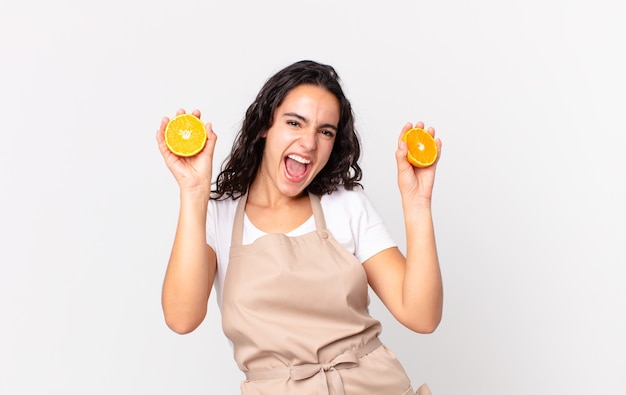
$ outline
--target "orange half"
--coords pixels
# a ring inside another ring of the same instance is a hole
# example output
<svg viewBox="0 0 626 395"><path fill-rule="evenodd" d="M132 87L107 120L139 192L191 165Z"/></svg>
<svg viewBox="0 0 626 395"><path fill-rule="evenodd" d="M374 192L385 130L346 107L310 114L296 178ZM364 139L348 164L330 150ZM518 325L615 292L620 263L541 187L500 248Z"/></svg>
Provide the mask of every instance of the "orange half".
<svg viewBox="0 0 626 395"><path fill-rule="evenodd" d="M402 141L406 142L408 147L407 160L415 167L423 168L428 167L434 164L438 155L438 151L436 143L433 137L426 131L420 128L412 128L406 132L402 137Z"/></svg>
<svg viewBox="0 0 626 395"><path fill-rule="evenodd" d="M199 118L191 114L182 114L172 118L166 127L164 135L166 145L171 152L179 156L188 157L195 155L203 149L206 143L207 137L207 132L205 126Z"/></svg>

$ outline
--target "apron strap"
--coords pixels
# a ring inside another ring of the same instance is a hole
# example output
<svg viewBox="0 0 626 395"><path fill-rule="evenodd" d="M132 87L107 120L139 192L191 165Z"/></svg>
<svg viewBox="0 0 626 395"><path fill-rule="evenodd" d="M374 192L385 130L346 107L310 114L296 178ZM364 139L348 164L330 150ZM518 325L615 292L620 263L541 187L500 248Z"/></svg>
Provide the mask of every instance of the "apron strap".
<svg viewBox="0 0 626 395"><path fill-rule="evenodd" d="M311 193L309 193L309 196L311 207L315 222L317 231L326 230L326 225L325 220L320 200L321 200L319 196Z"/></svg>
<svg viewBox="0 0 626 395"><path fill-rule="evenodd" d="M241 246L243 238L243 221L246 203L248 194L246 193L240 197L236 210L233 224L233 228L231 238L231 246Z"/></svg>

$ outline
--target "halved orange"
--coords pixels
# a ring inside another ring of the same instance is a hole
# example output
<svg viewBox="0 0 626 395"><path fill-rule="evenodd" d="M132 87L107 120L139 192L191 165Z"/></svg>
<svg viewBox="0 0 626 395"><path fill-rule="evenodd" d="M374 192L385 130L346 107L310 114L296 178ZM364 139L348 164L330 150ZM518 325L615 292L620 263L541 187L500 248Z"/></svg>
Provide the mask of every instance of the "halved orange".
<svg viewBox="0 0 626 395"><path fill-rule="evenodd" d="M207 138L207 132L205 126L200 119L192 114L182 114L172 118L166 127L164 135L165 142L169 150L176 155L184 157L189 157L197 154L204 148Z"/></svg>
<svg viewBox="0 0 626 395"><path fill-rule="evenodd" d="M413 128L405 132L402 137L402 141L406 142L408 147L407 160L415 167L424 168L430 166L435 163L438 155L438 150L434 138L426 131L420 128Z"/></svg>

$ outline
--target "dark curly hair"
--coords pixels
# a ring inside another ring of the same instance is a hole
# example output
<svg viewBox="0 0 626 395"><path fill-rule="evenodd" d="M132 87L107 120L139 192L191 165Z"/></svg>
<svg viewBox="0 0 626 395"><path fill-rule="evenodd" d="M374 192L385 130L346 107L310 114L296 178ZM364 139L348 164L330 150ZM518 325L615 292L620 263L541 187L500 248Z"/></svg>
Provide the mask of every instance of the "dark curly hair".
<svg viewBox="0 0 626 395"><path fill-rule="evenodd" d="M354 116L350 102L345 96L340 83L340 78L333 67L308 60L302 60L286 67L267 80L254 101L248 108L241 128L236 137L231 152L224 162L215 182L215 188L212 192L212 199L238 198L245 194L255 177L260 166L265 146L264 132L272 126L275 111L282 103L287 94L296 87L303 84L311 84L325 89L337 97L340 107L340 118L335 142L328 162L307 187L306 191L319 195L332 193L340 183L350 190L357 186L363 187L359 182L362 176L362 171L358 164L361 149L358 135L354 125Z"/></svg>

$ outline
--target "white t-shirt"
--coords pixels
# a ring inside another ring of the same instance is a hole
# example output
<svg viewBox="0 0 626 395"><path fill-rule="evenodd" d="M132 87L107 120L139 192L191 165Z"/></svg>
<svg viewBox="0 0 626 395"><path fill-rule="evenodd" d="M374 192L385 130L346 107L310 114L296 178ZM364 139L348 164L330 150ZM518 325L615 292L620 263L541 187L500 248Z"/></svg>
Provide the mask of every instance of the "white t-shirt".
<svg viewBox="0 0 626 395"><path fill-rule="evenodd" d="M358 187L350 192L340 185L338 190L329 195L323 195L320 200L327 228L338 242L354 255L362 263L382 250L396 246L385 224L370 202L363 190ZM214 281L218 304L221 308L223 286L228 265L234 217L239 200L209 200L207 223L207 244L213 248L217 256L217 274ZM242 244L251 244L258 238L266 234L251 223L245 214ZM290 236L299 236L316 230L313 215L305 223L285 235Z"/></svg>

